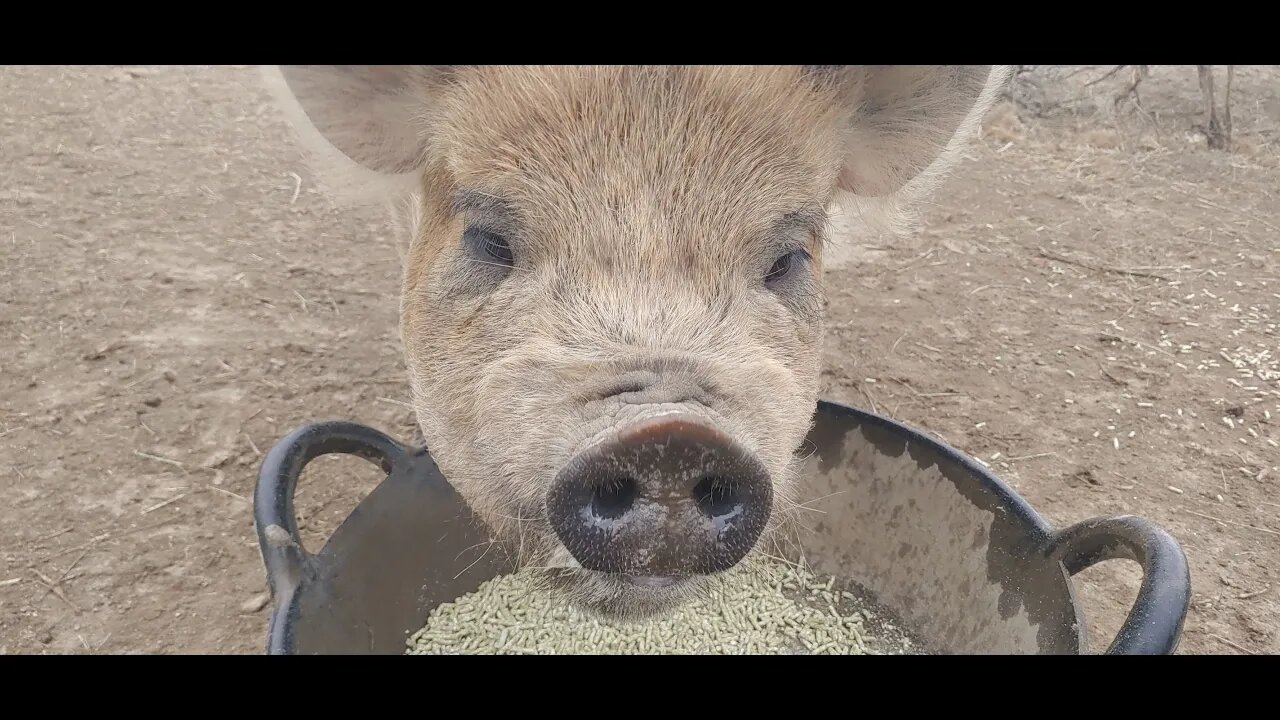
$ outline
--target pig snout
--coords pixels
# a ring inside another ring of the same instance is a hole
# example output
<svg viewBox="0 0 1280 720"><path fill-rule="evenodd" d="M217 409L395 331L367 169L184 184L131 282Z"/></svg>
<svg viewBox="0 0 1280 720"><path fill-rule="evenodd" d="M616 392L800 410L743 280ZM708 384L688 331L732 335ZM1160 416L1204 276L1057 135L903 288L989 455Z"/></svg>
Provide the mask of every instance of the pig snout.
<svg viewBox="0 0 1280 720"><path fill-rule="evenodd" d="M751 550L769 520L773 493L768 472L757 457L707 421L684 414L666 414L629 424L606 440L593 445L571 459L557 475L546 498L548 518L560 541L585 570L624 575L640 584L660 585L690 576L711 574L731 568Z"/></svg>

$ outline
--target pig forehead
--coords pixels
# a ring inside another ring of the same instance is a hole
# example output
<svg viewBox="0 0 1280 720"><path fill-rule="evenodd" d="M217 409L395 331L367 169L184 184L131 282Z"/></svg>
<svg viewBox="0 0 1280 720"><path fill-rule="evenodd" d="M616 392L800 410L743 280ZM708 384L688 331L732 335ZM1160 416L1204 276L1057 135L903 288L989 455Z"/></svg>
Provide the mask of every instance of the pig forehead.
<svg viewBox="0 0 1280 720"><path fill-rule="evenodd" d="M839 163L838 142L839 107L796 68L778 67L746 68L630 67L547 68L510 67L478 68L465 76L443 107L436 139L457 185L497 193L534 214L548 218L602 214L616 218L627 214L702 222L737 223L766 222L778 214L826 202L834 190Z"/></svg>

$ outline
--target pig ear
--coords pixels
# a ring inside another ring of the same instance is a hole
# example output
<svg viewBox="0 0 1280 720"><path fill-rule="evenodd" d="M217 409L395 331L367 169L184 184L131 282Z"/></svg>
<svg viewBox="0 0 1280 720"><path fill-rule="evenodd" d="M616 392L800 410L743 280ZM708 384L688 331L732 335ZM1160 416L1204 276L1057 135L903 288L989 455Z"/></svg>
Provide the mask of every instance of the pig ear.
<svg viewBox="0 0 1280 720"><path fill-rule="evenodd" d="M385 199L388 192L411 189L424 161L424 118L450 69L443 66L264 66L263 80L296 132L318 179L330 189L344 195L374 193Z"/></svg>
<svg viewBox="0 0 1280 720"><path fill-rule="evenodd" d="M849 260L851 236L858 226L901 234L914 226L916 208L955 165L962 152L980 128L983 117L999 97L1012 72L1012 66L825 66L811 70L825 81L834 84L842 101L850 104L845 153L838 194L831 211L834 233L828 264L838 265Z"/></svg>
<svg viewBox="0 0 1280 720"><path fill-rule="evenodd" d="M1001 66L867 66L844 70L840 79L842 93L853 105L849 126L847 155L840 188L861 197L885 197L895 193L934 170L944 170L949 149L967 142L996 98L1007 77L1007 69Z"/></svg>

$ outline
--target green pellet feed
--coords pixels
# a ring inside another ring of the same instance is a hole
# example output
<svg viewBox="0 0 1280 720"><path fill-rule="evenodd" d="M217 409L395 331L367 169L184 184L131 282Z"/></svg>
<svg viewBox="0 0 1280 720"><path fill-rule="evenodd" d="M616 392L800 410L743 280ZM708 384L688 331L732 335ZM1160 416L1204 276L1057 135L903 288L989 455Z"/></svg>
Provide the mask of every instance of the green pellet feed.
<svg viewBox="0 0 1280 720"><path fill-rule="evenodd" d="M475 654L634 654L656 655L813 654L912 654L918 650L910 636L851 592L836 587L834 578L819 578L809 571L774 561L758 561L718 576L705 593L669 614L652 620L614 623L574 608L549 589L538 570L527 570L489 580L472 593L438 607L429 617L426 625L408 638L406 655Z"/></svg>

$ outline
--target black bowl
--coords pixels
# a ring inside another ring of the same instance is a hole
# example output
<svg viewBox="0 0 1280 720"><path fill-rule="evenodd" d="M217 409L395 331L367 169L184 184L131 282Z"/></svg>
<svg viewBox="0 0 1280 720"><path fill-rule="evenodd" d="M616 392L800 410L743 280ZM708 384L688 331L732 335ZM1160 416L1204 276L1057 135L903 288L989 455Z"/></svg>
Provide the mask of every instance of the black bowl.
<svg viewBox="0 0 1280 720"><path fill-rule="evenodd" d="M1088 520L1055 532L1021 497L974 460L918 431L879 416L841 405L820 401L809 440L817 449L807 460L802 497L824 498L799 540L800 552L813 570L853 581L904 621L936 652L974 654L1080 654L1084 645L1085 626L1070 577L1103 560L1126 559L1140 563L1144 574L1133 609L1106 652L1113 654L1170 654L1177 648L1190 598L1190 579L1184 553L1165 531L1132 515ZM264 459L255 495L255 522L274 603L266 644L270 654L402 654L409 634L420 628L435 607L476 589L482 582L512 569L441 474L425 449L409 449L371 428L344 422L326 422L301 427L279 442ZM379 464L389 476L360 503L317 554L302 548L293 511L293 494L304 465L329 452L354 454Z"/></svg>

